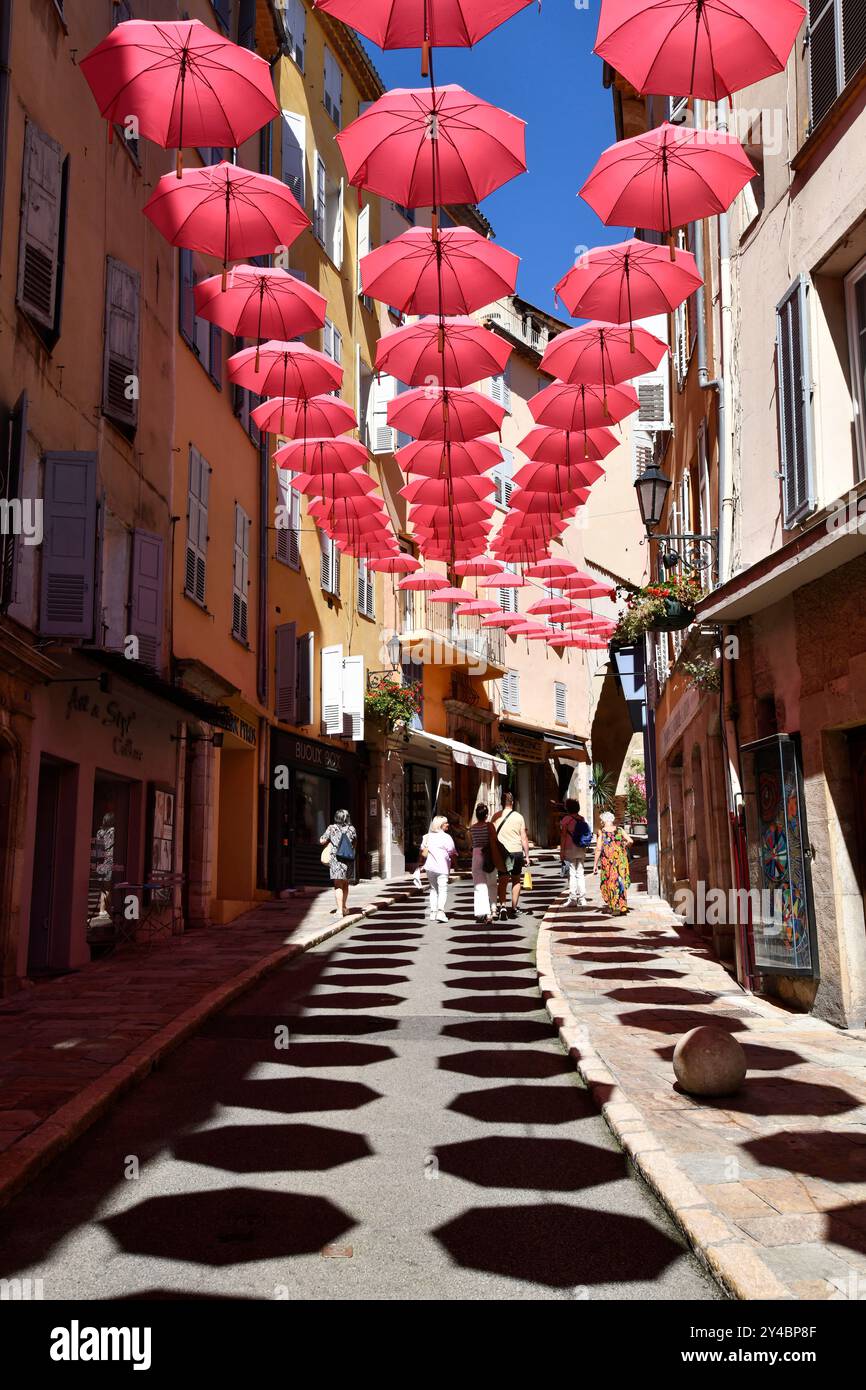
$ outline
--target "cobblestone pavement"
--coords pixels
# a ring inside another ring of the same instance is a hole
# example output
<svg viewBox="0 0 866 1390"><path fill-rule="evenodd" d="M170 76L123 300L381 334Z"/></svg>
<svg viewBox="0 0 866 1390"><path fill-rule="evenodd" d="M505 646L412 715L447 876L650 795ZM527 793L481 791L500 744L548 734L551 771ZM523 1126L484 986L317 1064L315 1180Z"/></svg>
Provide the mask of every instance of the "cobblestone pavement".
<svg viewBox="0 0 866 1390"><path fill-rule="evenodd" d="M629 916L614 920L602 909L595 884L587 908L556 908L545 926L539 948L540 969L550 968L556 989L571 1007L572 1055L592 1058L587 1071L599 1065L617 1087L611 1125L704 1257L738 1296L808 1299L866 1299L866 1032L845 1032L744 993L692 930L680 926L665 903L632 893ZM705 1022L730 1030L744 1046L750 1068L746 1084L736 1096L717 1100L694 1099L676 1089L671 1056L680 1035Z"/></svg>
<svg viewBox="0 0 866 1390"><path fill-rule="evenodd" d="M274 971L197 1030L0 1212L0 1275L42 1279L46 1299L106 1297L380 1299L716 1300L721 1295L651 1193L636 1180L562 1047L539 994L533 951L540 918L559 891L559 878L542 869L530 899L535 914L479 930L472 919L471 884L458 883L448 924L426 921L423 900L395 901ZM157 974L150 989L151 1007L162 1001Z"/></svg>

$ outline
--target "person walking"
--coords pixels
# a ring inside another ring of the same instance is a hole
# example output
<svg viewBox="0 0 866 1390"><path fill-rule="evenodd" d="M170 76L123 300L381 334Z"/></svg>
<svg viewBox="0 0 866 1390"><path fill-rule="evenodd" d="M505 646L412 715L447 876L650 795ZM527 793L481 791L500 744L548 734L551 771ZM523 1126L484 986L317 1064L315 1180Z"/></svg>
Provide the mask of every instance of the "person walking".
<svg viewBox="0 0 866 1390"><path fill-rule="evenodd" d="M601 815L601 830L597 838L594 860L594 873L600 872L600 885L601 895L611 914L615 916L624 915L628 912L627 892L631 884L627 849L634 842L624 829L617 827L615 817L610 811Z"/></svg>
<svg viewBox="0 0 866 1390"><path fill-rule="evenodd" d="M421 850L429 885L429 919L447 923L447 896L450 871L458 853L454 840L448 830L449 820L445 815L435 817L422 841Z"/></svg>
<svg viewBox="0 0 866 1390"><path fill-rule="evenodd" d="M584 860L586 848L592 843L592 830L580 813L580 806L577 800L570 798L565 802L565 811L560 824L560 855L561 863L568 876L568 892L567 905L586 905L586 890Z"/></svg>
<svg viewBox="0 0 866 1390"><path fill-rule="evenodd" d="M475 809L475 820L470 828L470 836L472 847L472 879L474 887L473 901L475 924L480 925L489 923L493 918L491 894L491 880L504 869L504 860L501 848L494 829L489 820L489 806L480 802Z"/></svg>
<svg viewBox="0 0 866 1390"><path fill-rule="evenodd" d="M346 809L336 811L333 823L329 825L319 840L324 847L322 861L328 863L331 881L335 895L335 906L331 911L341 916L346 916L350 880L354 880L356 859L357 832Z"/></svg>
<svg viewBox="0 0 866 1390"><path fill-rule="evenodd" d="M498 891L498 914L500 919L517 917L524 870L529 868L529 844L525 820L518 810L512 793L504 792L502 799L502 809L496 814L493 824L505 863L499 874ZM507 902L509 882L511 886L511 902Z"/></svg>

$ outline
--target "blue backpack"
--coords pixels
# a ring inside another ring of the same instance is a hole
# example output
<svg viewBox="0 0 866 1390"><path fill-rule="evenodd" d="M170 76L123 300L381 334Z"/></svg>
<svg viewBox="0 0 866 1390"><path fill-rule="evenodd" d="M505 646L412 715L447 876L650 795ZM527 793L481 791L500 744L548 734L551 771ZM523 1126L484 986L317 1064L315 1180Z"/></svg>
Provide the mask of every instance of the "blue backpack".
<svg viewBox="0 0 866 1390"><path fill-rule="evenodd" d="M583 817L579 816L574 816L570 832L570 836L574 845L579 848L587 848L592 842L592 831L590 827Z"/></svg>
<svg viewBox="0 0 866 1390"><path fill-rule="evenodd" d="M353 843L345 831L344 831L341 837L336 853L337 859L348 862L354 861L355 857L355 851Z"/></svg>

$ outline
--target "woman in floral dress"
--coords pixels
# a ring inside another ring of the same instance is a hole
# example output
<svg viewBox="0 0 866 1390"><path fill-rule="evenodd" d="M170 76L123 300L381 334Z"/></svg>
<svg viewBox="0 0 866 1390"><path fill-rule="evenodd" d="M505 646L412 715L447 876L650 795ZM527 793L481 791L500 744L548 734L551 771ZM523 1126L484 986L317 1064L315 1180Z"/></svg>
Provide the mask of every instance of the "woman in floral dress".
<svg viewBox="0 0 866 1390"><path fill-rule="evenodd" d="M612 915L624 915L628 913L627 893L630 883L630 876L627 849L634 841L622 828L616 826L614 814L606 812L601 815L601 830L598 836L595 852L594 872L600 872L600 888L602 897Z"/></svg>

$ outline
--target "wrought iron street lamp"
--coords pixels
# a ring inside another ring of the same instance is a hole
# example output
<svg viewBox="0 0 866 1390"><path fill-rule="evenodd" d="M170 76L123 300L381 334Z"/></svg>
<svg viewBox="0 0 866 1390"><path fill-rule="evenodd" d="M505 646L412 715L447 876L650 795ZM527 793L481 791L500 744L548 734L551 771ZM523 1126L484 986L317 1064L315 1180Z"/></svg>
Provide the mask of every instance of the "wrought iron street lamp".
<svg viewBox="0 0 866 1390"><path fill-rule="evenodd" d="M649 537L661 520L667 496L673 481L663 473L657 464L651 463L637 479L634 485L643 522Z"/></svg>

